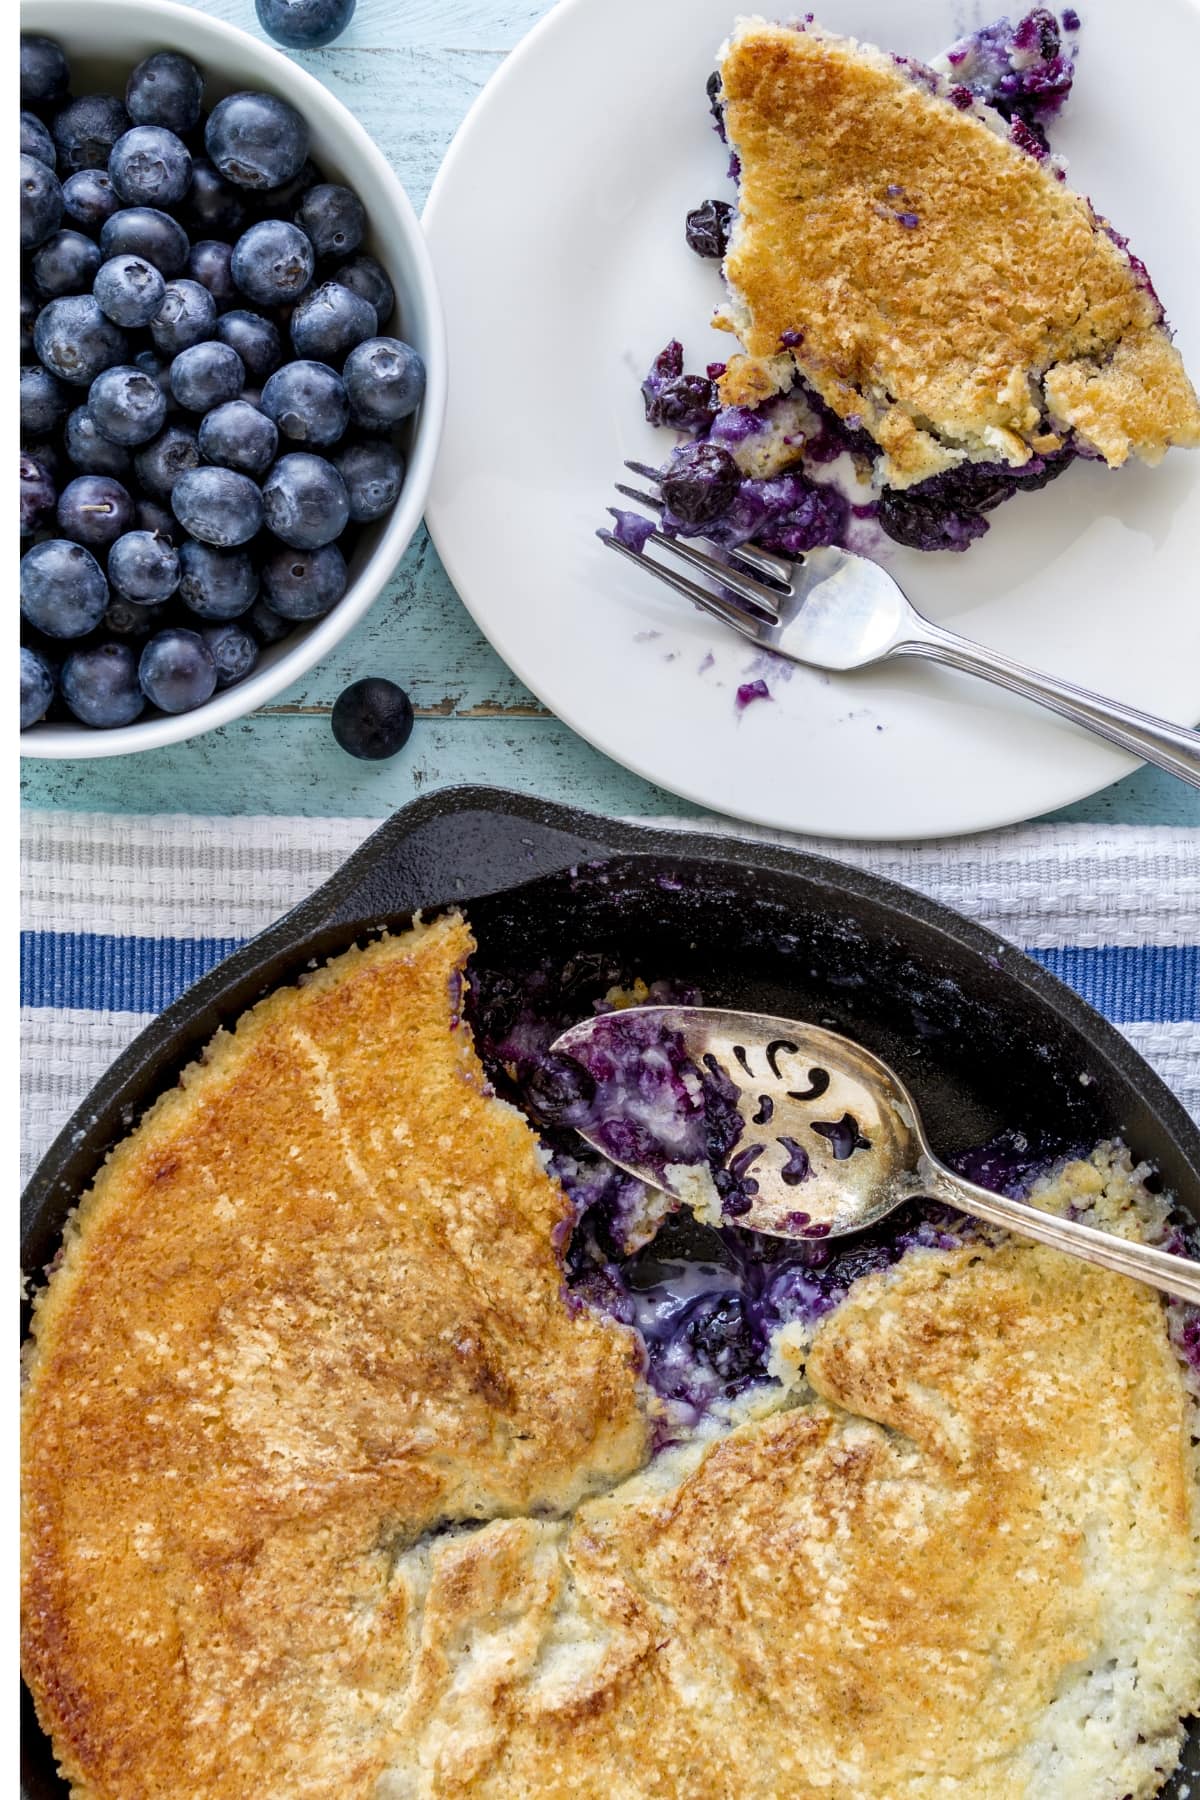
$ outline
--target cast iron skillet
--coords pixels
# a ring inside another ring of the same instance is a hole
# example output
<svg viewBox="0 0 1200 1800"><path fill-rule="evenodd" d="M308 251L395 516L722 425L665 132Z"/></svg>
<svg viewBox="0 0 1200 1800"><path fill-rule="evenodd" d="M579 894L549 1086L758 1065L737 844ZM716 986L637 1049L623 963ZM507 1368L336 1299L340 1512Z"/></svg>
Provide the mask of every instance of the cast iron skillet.
<svg viewBox="0 0 1200 1800"><path fill-rule="evenodd" d="M217 1030L268 991L380 926L405 926L415 910L464 904L487 965L518 969L547 955L613 950L645 974L695 983L708 1001L819 1021L858 1038L895 1065L916 1096L941 1155L978 1145L1005 1127L1075 1148L1120 1133L1137 1157L1151 1158L1184 1207L1200 1221L1200 1130L1118 1032L1052 976L987 931L908 890L820 857L724 838L628 825L497 790L463 787L418 800L387 821L313 896L206 975L141 1034L99 1082L48 1151L22 1197L23 1267L35 1280L57 1247L66 1213L91 1180L105 1154ZM24 1721L22 1783L25 1800L61 1800L67 1792L29 1707ZM1181 1771L1162 1794L1182 1800L1187 1775L1200 1775L1200 1730L1193 1726Z"/></svg>

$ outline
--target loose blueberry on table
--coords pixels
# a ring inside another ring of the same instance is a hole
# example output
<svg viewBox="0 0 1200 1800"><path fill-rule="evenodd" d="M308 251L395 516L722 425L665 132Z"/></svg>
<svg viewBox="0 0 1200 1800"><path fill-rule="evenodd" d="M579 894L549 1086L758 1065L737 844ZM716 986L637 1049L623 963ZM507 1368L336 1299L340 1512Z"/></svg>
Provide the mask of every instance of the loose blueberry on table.
<svg viewBox="0 0 1200 1800"><path fill-rule="evenodd" d="M333 734L340 747L349 754L364 760L380 760L393 756L408 742L413 726L413 710L407 694L396 684L384 678L372 677L354 683L344 690L335 703L332 715Z"/></svg>
<svg viewBox="0 0 1200 1800"><path fill-rule="evenodd" d="M395 292L382 266L362 248L369 224L360 198L309 160L309 127L295 108L274 94L241 91L207 99L205 75L187 56L162 48L131 70L123 95L74 93L64 50L47 37L21 38L21 729L68 716L97 729L119 727L151 712L185 713L252 672L264 650L335 607L347 590L357 530L386 516L400 495L406 462L394 437L422 402L425 374L419 354L395 334ZM339 715L354 755L392 755L412 729L407 698L389 683L367 682ZM258 0L263 28L293 48L326 44L348 24L355 0Z"/></svg>

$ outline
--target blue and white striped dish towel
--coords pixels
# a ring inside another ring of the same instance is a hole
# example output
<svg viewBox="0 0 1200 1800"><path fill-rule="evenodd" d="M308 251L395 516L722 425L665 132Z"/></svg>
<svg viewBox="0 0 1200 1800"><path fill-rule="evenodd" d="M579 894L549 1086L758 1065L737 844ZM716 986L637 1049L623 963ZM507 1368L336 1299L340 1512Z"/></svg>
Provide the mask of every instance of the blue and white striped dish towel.
<svg viewBox="0 0 1200 1800"><path fill-rule="evenodd" d="M139 1030L199 975L322 883L376 824L377 820L279 817L140 816L29 811L23 815L22 920L23 1167L27 1173L95 1079ZM1048 966L1116 1024L1200 1119L1200 831L1165 827L1031 826L978 838L895 846L800 840L709 819L685 822L693 827L792 844L851 863L912 887L989 926Z"/></svg>

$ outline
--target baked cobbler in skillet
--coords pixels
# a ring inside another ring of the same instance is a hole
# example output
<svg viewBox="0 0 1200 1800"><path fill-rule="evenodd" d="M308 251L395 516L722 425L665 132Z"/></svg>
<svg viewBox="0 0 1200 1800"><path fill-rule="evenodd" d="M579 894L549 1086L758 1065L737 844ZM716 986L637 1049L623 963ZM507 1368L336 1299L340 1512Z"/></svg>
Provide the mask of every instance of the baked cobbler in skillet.
<svg viewBox="0 0 1200 1800"><path fill-rule="evenodd" d="M467 965L474 942L454 914L346 954L261 1003L214 1043L111 1156L76 1211L34 1317L24 1413L24 1668L42 1722L79 1800L447 1796L1009 1797L1154 1795L1177 1760L1183 1716L1200 1702L1196 1318L1134 1283L921 1207L840 1246L759 1241L736 1225L736 1175L722 1226L667 1219L571 1135L570 1114L597 1098L546 1052L563 1022L653 991L597 957L519 977ZM1036 1169L1037 1155L1015 1139L973 1169L1122 1231L1170 1237L1169 1205L1117 1144ZM618 1075L650 1129L686 1132L717 1167L730 1155L719 1091L650 1047Z"/></svg>

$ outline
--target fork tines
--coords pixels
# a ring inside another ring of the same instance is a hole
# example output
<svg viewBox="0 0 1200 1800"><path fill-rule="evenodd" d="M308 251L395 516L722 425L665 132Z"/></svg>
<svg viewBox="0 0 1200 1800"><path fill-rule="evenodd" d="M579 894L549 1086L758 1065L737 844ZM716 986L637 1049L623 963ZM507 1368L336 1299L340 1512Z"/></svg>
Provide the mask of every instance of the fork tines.
<svg viewBox="0 0 1200 1800"><path fill-rule="evenodd" d="M791 588L790 570L785 560L748 544L732 550L706 537L699 539L718 553L711 555L694 544L663 531L652 519L645 519L646 535L642 549L635 549L607 530L599 534L608 545L640 563L682 595L757 640L759 631L780 624L780 600ZM617 493L660 516L665 509L661 496L617 482ZM716 584L716 590L702 585L644 552L651 544L669 560L682 563ZM626 468L659 484L658 472L641 463L628 462Z"/></svg>

